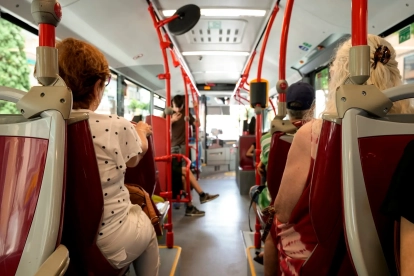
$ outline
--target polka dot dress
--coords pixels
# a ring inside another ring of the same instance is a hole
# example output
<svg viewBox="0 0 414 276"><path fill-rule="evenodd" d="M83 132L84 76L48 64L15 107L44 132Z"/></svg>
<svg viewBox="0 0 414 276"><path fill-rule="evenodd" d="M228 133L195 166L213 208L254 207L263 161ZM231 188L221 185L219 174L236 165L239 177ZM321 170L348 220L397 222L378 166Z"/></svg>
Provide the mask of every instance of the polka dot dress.
<svg viewBox="0 0 414 276"><path fill-rule="evenodd" d="M98 240L117 231L122 231L122 226L127 218L131 204L128 191L124 184L124 177L126 170L126 164L129 160L142 152L140 139L131 123L122 117L115 115L109 115L97 114L88 110L75 110L79 111L89 112L89 123L94 144L103 192L104 200L104 211L101 226L99 231Z"/></svg>

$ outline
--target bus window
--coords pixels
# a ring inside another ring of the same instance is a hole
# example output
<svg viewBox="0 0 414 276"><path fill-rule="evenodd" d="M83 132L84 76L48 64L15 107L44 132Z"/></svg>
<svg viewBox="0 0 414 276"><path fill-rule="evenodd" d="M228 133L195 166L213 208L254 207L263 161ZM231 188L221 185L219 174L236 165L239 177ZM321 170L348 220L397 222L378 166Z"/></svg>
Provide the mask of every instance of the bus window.
<svg viewBox="0 0 414 276"><path fill-rule="evenodd" d="M321 113L324 111L326 102L326 98L328 91L329 70L330 69L326 68L316 73L315 78L315 111L314 116L316 117L320 117Z"/></svg>
<svg viewBox="0 0 414 276"><path fill-rule="evenodd" d="M26 92L34 85L38 85L37 79L35 79L33 75L36 57L36 48L38 45L38 36L33 34L6 20L0 18L0 86L5 86L15 88ZM0 114L18 114L15 103L0 101Z"/></svg>
<svg viewBox="0 0 414 276"><path fill-rule="evenodd" d="M160 117L163 117L164 111L160 109L156 108L154 108L153 113L153 115Z"/></svg>
<svg viewBox="0 0 414 276"><path fill-rule="evenodd" d="M128 120L132 120L133 117L140 115L144 121L146 116L150 115L150 104L151 92L146 89L139 86L125 79L127 86L126 94L124 97L124 117Z"/></svg>
<svg viewBox="0 0 414 276"><path fill-rule="evenodd" d="M153 97L154 103L154 107L157 107L163 110L166 106L166 102L165 98L162 97L156 94L155 93ZM153 111L155 112L155 110ZM155 113L153 114L155 115Z"/></svg>
<svg viewBox="0 0 414 276"><path fill-rule="evenodd" d="M103 96L100 104L95 112L101 114L116 114L117 112L117 75L112 73L111 74L111 79L109 84L105 88Z"/></svg>
<svg viewBox="0 0 414 276"><path fill-rule="evenodd" d="M402 76L402 80L404 84L414 83L414 22L398 31L384 38L391 44L392 44L396 52L396 60L398 63L398 68L400 71Z"/></svg>

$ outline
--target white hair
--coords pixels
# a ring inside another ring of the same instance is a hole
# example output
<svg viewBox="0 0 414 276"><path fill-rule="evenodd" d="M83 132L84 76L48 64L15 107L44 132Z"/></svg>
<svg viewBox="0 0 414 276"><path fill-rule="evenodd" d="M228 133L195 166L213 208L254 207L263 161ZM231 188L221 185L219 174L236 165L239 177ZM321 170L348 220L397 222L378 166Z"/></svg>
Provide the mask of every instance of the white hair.
<svg viewBox="0 0 414 276"><path fill-rule="evenodd" d="M384 39L378 36L369 34L367 41L370 48L370 63L371 65L370 76L366 84L373 84L382 91L402 84L400 72L398 68L398 63L396 60L396 52L392 45ZM343 84L349 75L349 52L352 45L351 42L351 38L340 46L337 50L332 66L330 68L330 74L331 78L329 82L328 96L325 109L323 113L333 114L337 114L336 103L335 101L337 88ZM395 102L389 113L396 113L401 114L414 113L414 109L410 100L400 100L402 101ZM388 47L391 53L391 56L388 62L384 64L378 61L375 69L371 67L374 64L374 55L377 49L380 45Z"/></svg>

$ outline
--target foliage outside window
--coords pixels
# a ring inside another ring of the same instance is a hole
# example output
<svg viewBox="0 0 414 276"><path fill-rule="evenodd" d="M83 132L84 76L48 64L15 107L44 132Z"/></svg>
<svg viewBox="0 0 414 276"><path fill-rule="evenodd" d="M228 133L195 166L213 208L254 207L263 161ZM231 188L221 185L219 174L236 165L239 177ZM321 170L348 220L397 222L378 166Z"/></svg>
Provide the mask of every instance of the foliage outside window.
<svg viewBox="0 0 414 276"><path fill-rule="evenodd" d="M33 84L30 80L34 79L30 77L33 73L34 63L33 57L28 57L27 43L26 42L37 38L38 37L3 19L0 19L0 85L17 89L27 92ZM15 103L0 101L0 114L18 114Z"/></svg>
<svg viewBox="0 0 414 276"><path fill-rule="evenodd" d="M127 80L124 81L127 85L126 89L126 93L124 96L124 107L125 105L124 117L128 120L132 120L134 116L141 115L143 120L150 114L150 106L151 92Z"/></svg>

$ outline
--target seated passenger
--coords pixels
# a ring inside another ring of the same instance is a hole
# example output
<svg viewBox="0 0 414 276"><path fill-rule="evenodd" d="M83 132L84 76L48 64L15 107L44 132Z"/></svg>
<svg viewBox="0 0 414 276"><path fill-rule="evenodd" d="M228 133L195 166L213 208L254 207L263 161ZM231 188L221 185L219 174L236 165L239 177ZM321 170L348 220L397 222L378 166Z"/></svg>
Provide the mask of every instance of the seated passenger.
<svg viewBox="0 0 414 276"><path fill-rule="evenodd" d="M300 275L301 268L311 254L316 245L317 241L311 222L309 212L309 200L301 200L302 205L297 205L302 194L309 184L308 176L312 169L315 158L322 121L320 119L309 122L300 128L293 139L279 191L274 204L276 215L275 224L277 228L277 236L274 228L270 237L265 242L265 275L276 275L279 269L283 275ZM371 72L366 84L373 84L381 90L401 85L401 76L397 66L395 49L385 39L372 35L368 35L368 44L370 48L370 54ZM326 106L324 113L336 115L335 95L337 88L345 82L349 76L348 65L351 40L347 40L338 50L330 70L331 79L329 83L329 89ZM412 113L413 109L408 99L394 103L390 113ZM279 260L276 259L277 253L272 238L277 245L279 253ZM297 210L295 218L291 216L293 209Z"/></svg>
<svg viewBox="0 0 414 276"><path fill-rule="evenodd" d="M184 121L185 113L184 115L185 107L185 99L183 95L175 95L172 100L172 104L174 112L171 118L171 131L172 135L171 142L171 153L180 154L185 155L186 151L185 138L185 119ZM218 194L212 195L205 193L202 189L194 176L190 170L189 174L190 182L191 187L194 188L199 195L201 205L202 204L208 202L215 199L219 196ZM188 202L185 214L187 216L204 216L206 212L198 210L191 202ZM183 185L185 185L186 167L186 162L184 159L182 162L182 167ZM194 125L195 121L193 117L190 112L189 124ZM179 205L175 205L177 209ZM198 127L197 125L194 126Z"/></svg>
<svg viewBox="0 0 414 276"><path fill-rule="evenodd" d="M299 124L305 116L314 107L315 93L314 88L309 84L301 82L297 82L288 87L286 95L287 112L291 123L300 126ZM270 146L272 138L272 133L270 131L261 137L261 150L260 161L257 167L258 172L262 177L262 184L265 184L266 180L266 173L268 162L268 157L270 150ZM266 208L271 202L271 196L266 186L261 192L259 192L260 186L256 185L250 188L250 197L254 199L253 207L256 213L256 204L259 204L260 210ZM254 259L263 265L263 251Z"/></svg>
<svg viewBox="0 0 414 276"><path fill-rule="evenodd" d="M124 177L127 167L135 167L148 149L147 136L151 134L151 127L141 121L135 126L125 119L116 115L105 115L94 113L101 101L104 91L110 80L110 72L108 63L103 54L95 47L85 42L71 38L69 38L57 43L56 47L59 52L59 74L73 93L73 109L78 112L85 112L89 114L89 123L93 140L102 186L104 201L103 215L97 239L97 245L113 267L120 269L128 265L132 262L137 275L158 275L159 263L159 250L155 231L149 219L140 206L131 204L128 190L124 185Z"/></svg>
<svg viewBox="0 0 414 276"><path fill-rule="evenodd" d="M249 148L246 153L246 156L249 157L253 158L255 153L256 143L254 142Z"/></svg>

